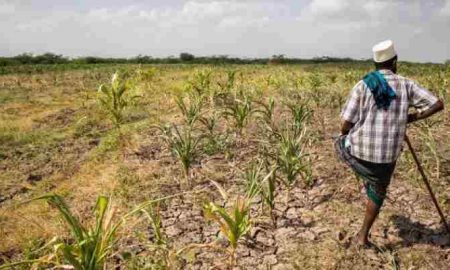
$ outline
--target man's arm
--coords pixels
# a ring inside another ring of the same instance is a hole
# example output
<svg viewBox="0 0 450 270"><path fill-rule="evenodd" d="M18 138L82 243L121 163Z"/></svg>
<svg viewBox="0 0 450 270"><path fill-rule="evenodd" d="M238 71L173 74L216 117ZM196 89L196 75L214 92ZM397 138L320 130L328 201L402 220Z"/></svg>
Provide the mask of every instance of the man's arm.
<svg viewBox="0 0 450 270"><path fill-rule="evenodd" d="M355 123L352 123L346 120L343 120L341 123L341 135L347 135L352 128L353 128L354 124Z"/></svg>
<svg viewBox="0 0 450 270"><path fill-rule="evenodd" d="M359 112L360 100L361 96L360 93L363 89L363 84L361 80L351 91L350 95L341 113L341 120L342 118L341 127L341 135L347 135L349 132L358 121L359 119Z"/></svg>
<svg viewBox="0 0 450 270"><path fill-rule="evenodd" d="M439 100L434 104L427 110L420 112L415 112L408 115L408 123L410 123L427 118L444 109L444 105L442 101L440 100Z"/></svg>

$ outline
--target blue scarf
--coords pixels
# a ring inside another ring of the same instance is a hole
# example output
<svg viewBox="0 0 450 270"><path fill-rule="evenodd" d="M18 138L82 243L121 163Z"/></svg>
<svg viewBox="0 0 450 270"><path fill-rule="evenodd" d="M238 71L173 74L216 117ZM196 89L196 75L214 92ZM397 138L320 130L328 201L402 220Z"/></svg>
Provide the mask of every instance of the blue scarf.
<svg viewBox="0 0 450 270"><path fill-rule="evenodd" d="M373 71L364 76L363 81L371 91L378 109L382 108L386 110L390 105L391 101L395 99L396 95L395 91L391 88L385 79L382 73L378 71Z"/></svg>

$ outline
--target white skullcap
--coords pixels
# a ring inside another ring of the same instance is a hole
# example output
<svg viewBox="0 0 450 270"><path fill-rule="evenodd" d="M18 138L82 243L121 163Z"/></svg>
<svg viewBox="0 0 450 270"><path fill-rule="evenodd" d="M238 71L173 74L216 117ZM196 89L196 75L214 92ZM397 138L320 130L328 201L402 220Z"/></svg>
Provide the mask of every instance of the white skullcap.
<svg viewBox="0 0 450 270"><path fill-rule="evenodd" d="M391 40L387 40L377 44L372 48L373 54L373 60L378 63L384 62L391 59L397 55L392 41Z"/></svg>

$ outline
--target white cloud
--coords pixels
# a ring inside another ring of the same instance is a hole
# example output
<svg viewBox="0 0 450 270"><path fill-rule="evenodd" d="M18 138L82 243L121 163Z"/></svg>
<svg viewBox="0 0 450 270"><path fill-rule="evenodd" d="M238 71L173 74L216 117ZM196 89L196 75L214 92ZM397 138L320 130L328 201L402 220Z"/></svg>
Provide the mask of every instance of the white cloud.
<svg viewBox="0 0 450 270"><path fill-rule="evenodd" d="M350 1L346 0L337 0L333 1L325 0L313 0L311 4L309 6L310 12L314 15L329 15L339 13L349 7Z"/></svg>
<svg viewBox="0 0 450 270"><path fill-rule="evenodd" d="M7 11L15 14L2 17L0 28L4 41L0 41L0 51L4 54L16 54L26 51L41 53L47 51L71 55L131 56L141 54L159 56L176 55L184 50L199 55L225 54L243 56L269 56L273 54L286 54L291 56L308 57L328 55L333 56L370 57L370 49L373 43L388 38L394 39L403 59L429 61L442 61L450 57L449 47L450 37L444 35L450 24L450 0L419 1L357 0L316 0L304 2L286 0L238 1L229 0L202 1L198 0L154 2L149 6L135 0L126 4L113 0L102 2L96 0L94 5L78 9L74 7L37 10L29 5L6 6L4 1L0 0L0 13ZM51 0L40 0L45 3Z"/></svg>
<svg viewBox="0 0 450 270"><path fill-rule="evenodd" d="M450 16L450 0L445 0L444 3L444 5L442 9L440 10L440 14L444 16Z"/></svg>
<svg viewBox="0 0 450 270"><path fill-rule="evenodd" d="M11 4L12 3L8 3L5 1L0 1L0 15L9 15L14 13L15 11L15 5Z"/></svg>

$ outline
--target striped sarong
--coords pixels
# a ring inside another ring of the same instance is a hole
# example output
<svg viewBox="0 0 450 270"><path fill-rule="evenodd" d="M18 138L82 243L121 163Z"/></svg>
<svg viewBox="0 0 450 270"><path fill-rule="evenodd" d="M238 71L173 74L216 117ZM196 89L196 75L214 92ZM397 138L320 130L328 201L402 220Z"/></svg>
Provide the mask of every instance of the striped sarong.
<svg viewBox="0 0 450 270"><path fill-rule="evenodd" d="M345 143L346 139L346 135L342 135L335 140L335 149L337 154L340 159L352 169L363 182L368 198L374 202L377 206L381 207L386 196L386 190L390 183L391 177L395 168L396 163L374 163L359 159L351 155L349 151L349 147L346 147Z"/></svg>

